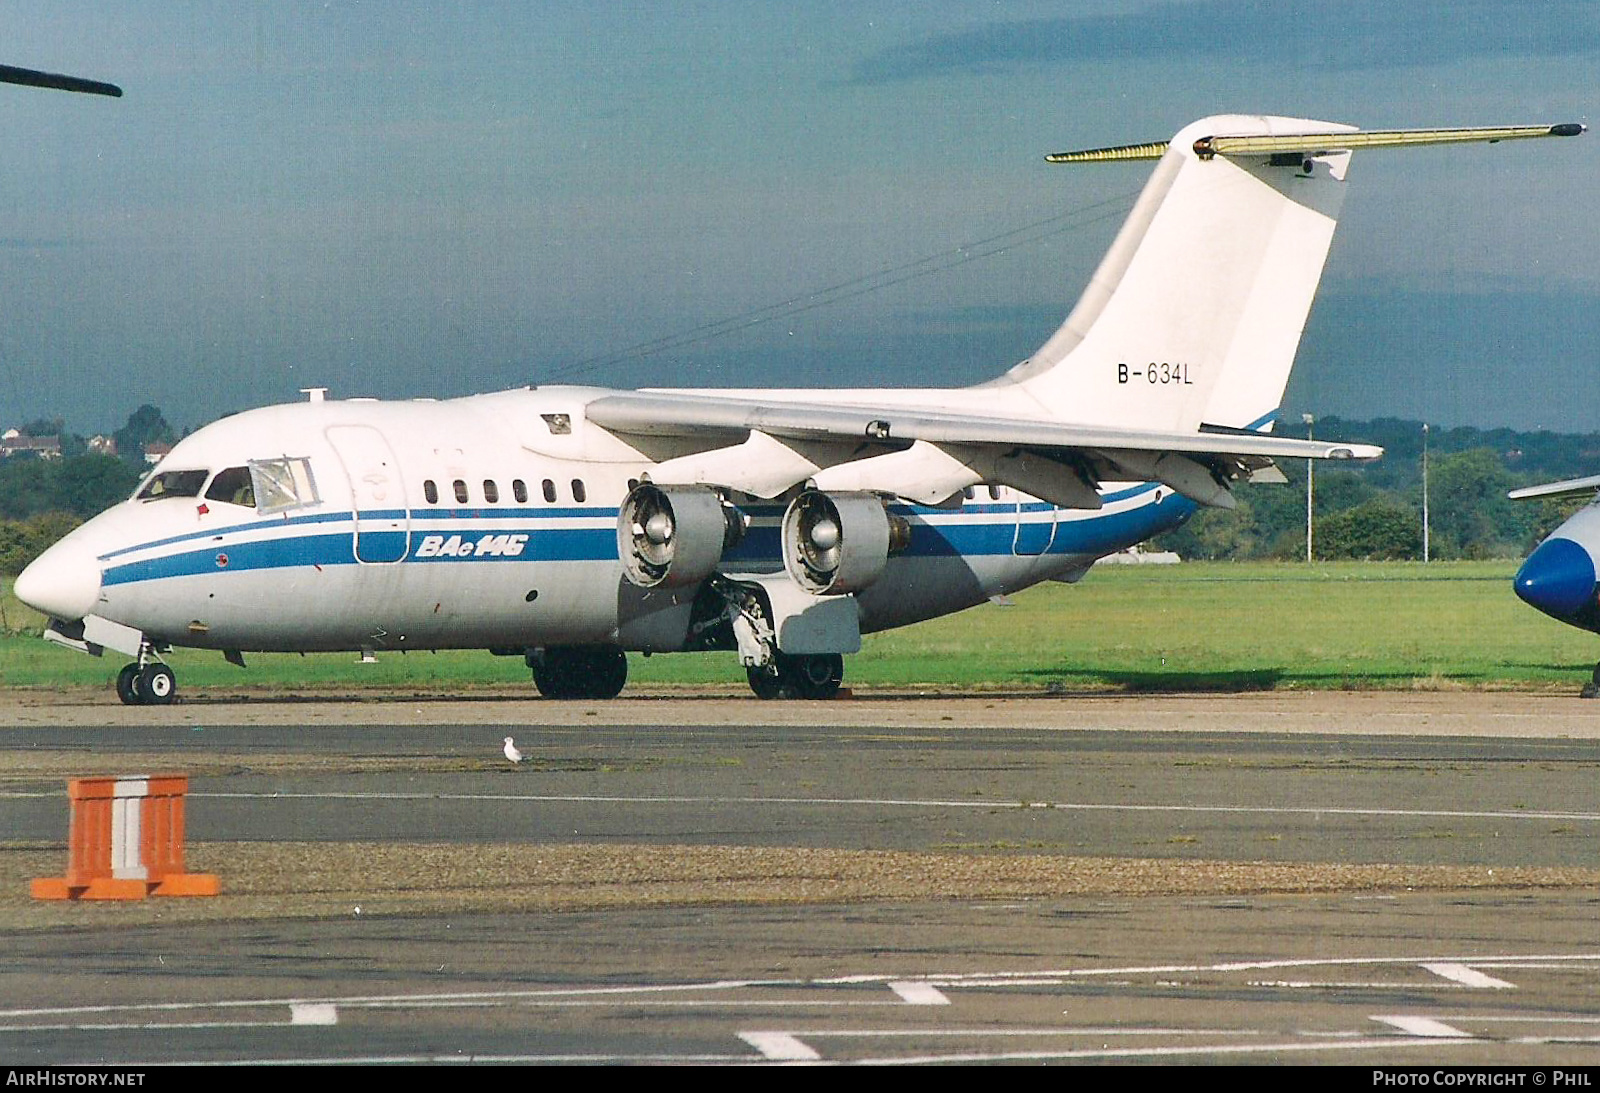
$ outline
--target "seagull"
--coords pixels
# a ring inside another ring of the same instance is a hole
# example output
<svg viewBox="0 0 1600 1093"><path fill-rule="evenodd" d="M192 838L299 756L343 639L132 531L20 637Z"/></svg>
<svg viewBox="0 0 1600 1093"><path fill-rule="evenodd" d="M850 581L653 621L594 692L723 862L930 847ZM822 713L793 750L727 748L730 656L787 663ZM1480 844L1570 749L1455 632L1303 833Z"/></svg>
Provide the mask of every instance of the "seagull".
<svg viewBox="0 0 1600 1093"><path fill-rule="evenodd" d="M512 736L506 736L504 739L504 745L503 752L505 756L511 763L516 764L521 762L523 758L522 753L515 747Z"/></svg>

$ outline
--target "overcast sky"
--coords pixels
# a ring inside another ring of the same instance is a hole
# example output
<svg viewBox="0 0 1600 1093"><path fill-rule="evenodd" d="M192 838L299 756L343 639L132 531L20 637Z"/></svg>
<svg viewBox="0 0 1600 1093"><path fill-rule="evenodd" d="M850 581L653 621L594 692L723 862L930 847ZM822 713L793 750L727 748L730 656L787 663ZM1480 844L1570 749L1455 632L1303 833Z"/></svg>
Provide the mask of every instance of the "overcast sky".
<svg viewBox="0 0 1600 1093"><path fill-rule="evenodd" d="M1149 166L1047 167L1047 151L1166 138L1191 119L1218 112L1281 113L1380 127L1587 121L1600 85L1600 5L1583 0L1225 0L943 3L244 3L9 2L0 7L1 62L109 80L126 89L122 100L0 87L0 426L61 414L75 432L112 429L143 401L187 425L326 385L337 396L446 396L556 379L607 385L900 385L980 382L1027 355L1059 324L1103 251ZM1454 423L1595 431L1600 360L1600 135L1570 140L1356 155L1344 216L1288 397L1291 415L1398 416Z"/></svg>

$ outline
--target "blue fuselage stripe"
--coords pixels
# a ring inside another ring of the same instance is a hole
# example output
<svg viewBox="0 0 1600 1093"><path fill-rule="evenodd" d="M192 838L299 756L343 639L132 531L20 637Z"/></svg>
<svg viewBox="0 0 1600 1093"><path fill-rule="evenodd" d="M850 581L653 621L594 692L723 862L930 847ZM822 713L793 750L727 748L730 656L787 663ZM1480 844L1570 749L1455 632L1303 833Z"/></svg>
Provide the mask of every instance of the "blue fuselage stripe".
<svg viewBox="0 0 1600 1093"><path fill-rule="evenodd" d="M461 562L516 562L616 561L618 548L615 527L550 527L552 520L601 519L614 524L617 510L600 508L537 509L446 509L410 510L408 530L369 529L375 521L407 521L406 510L361 511L362 542L385 541L383 558L403 556L403 565ZM1010 556L1015 552L1019 517L1038 521L1024 525L1036 532L1048 555L1089 555L1106 553L1182 523L1194 510L1195 504L1175 494L1115 511L1056 521L1052 538L1049 520L1037 520L1053 507L1039 502L968 505L957 512L896 504L893 511L912 518L912 538L905 557ZM174 577L269 569L356 564L352 515L349 511L264 520L155 540L106 554L106 563L134 552L183 545L180 549L155 557L106 565L102 584L112 586ZM743 541L726 556L731 565L772 566L780 563L780 506L758 506L747 510L754 521ZM1148 494L1157 488L1147 485L1106 495L1108 504ZM351 525L338 531L311 530L332 521ZM240 536L266 531L277 532L272 538L247 539ZM521 540L507 548L507 539Z"/></svg>

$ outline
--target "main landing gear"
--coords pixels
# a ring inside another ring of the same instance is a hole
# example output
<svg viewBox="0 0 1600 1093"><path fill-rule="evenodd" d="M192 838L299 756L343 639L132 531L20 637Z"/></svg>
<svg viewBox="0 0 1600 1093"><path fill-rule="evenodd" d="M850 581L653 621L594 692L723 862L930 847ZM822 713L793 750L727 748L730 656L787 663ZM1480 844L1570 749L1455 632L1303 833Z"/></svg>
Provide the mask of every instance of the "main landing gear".
<svg viewBox="0 0 1600 1093"><path fill-rule="evenodd" d="M1587 699L1600 698L1600 663L1597 663L1592 673L1591 681L1582 688L1581 697Z"/></svg>
<svg viewBox="0 0 1600 1093"><path fill-rule="evenodd" d="M164 705L173 703L176 695L176 685L175 674L169 666L158 661L151 660L143 663L130 663L119 672L116 682L116 691L120 700L126 705Z"/></svg>
<svg viewBox="0 0 1600 1093"><path fill-rule="evenodd" d="M535 685L543 697L551 699L587 699L598 700L615 698L623 689L627 676L627 661L624 652L616 646L557 646L528 651L526 657Z"/></svg>
<svg viewBox="0 0 1600 1093"><path fill-rule="evenodd" d="M747 667L747 677L751 689L756 696L764 700L791 698L810 700L823 700L831 698L839 691L843 676L843 658L840 654L794 655L775 652L767 665Z"/></svg>

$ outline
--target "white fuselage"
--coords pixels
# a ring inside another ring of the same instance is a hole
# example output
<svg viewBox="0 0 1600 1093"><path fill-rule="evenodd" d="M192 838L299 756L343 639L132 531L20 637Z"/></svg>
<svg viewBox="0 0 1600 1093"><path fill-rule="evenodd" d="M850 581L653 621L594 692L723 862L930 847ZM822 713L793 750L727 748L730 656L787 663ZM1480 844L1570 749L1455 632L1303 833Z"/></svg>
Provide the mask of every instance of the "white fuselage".
<svg viewBox="0 0 1600 1093"><path fill-rule="evenodd" d="M98 570L98 590L81 611L139 631L155 643L241 651L480 648L607 644L659 653L684 648L695 589L643 590L625 579L617 542L618 505L656 462L583 420L583 403L597 391L557 388L519 390L438 402L319 401L262 409L223 419L180 441L155 474L195 471L193 491L128 500L76 530L52 551ZM890 506L912 524L911 543L870 586L854 594L863 632L886 629L949 613L1067 572L1182 522L1195 506L1162 486L1148 484L1106 488L1100 511L1063 510L1004 487L976 486L956 507ZM742 498L750 530L718 568L733 577L782 573L777 531L787 499ZM274 511L262 497L240 505L213 486L225 470L276 458L298 461L307 494Z"/></svg>

